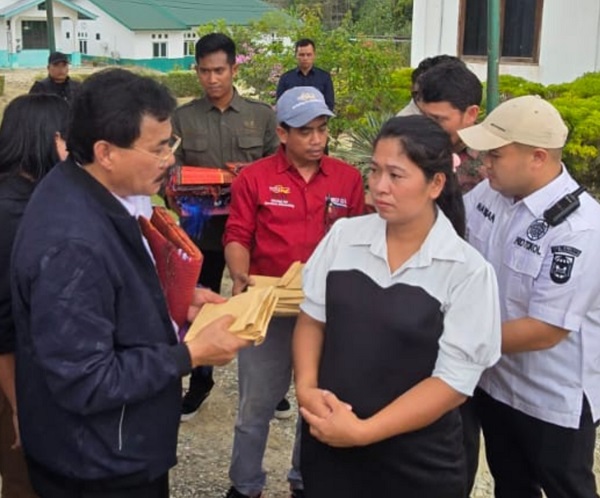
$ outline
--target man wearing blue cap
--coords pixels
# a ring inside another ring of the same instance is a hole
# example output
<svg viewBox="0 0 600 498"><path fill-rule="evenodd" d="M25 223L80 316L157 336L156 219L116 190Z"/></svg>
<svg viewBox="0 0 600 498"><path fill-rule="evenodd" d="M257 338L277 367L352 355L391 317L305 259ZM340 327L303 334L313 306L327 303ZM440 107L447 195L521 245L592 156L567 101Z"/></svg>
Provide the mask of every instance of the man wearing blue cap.
<svg viewBox="0 0 600 498"><path fill-rule="evenodd" d="M305 262L335 220L341 217L360 215L364 210L364 195L361 175L354 167L324 154L328 133L328 119L333 116L321 93L313 87L295 87L282 94L277 103L278 134L281 145L275 154L257 161L243 170L232 186L232 202L224 236L225 258L233 280L233 293L237 294L252 284L250 275L281 277L294 261ZM260 497L265 484L267 476L261 467L269 431L269 423L277 404L286 393L290 383L292 366L291 345L295 317L274 317L271 321L265 342L240 354L238 358L239 392L239 408L229 475L233 485L227 493L226 498ZM293 467L288 476L293 498L303 497L301 477L299 473L299 440L297 436L292 459Z"/></svg>
<svg viewBox="0 0 600 498"><path fill-rule="evenodd" d="M59 52L53 52L49 55L48 62L48 76L42 80L36 81L28 93L44 93L57 95L65 100L70 104L74 99L81 85L78 81L72 80L69 76L69 60L66 54Z"/></svg>

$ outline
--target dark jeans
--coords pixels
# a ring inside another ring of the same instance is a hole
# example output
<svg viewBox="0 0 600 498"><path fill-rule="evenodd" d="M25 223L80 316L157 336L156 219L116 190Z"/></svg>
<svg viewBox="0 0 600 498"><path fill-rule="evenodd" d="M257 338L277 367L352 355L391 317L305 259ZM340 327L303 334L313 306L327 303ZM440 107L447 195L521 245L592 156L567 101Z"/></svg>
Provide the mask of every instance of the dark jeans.
<svg viewBox="0 0 600 498"><path fill-rule="evenodd" d="M169 498L169 481L167 473L150 482L140 482L140 477L118 477L114 479L106 479L90 481L68 478L53 472L34 461L27 459L30 478L33 487L40 498Z"/></svg>
<svg viewBox="0 0 600 498"><path fill-rule="evenodd" d="M593 423L588 401L584 398L579 428L575 429L558 426L527 415L503 403L497 401L481 390L477 390L475 397L485 440L487 460L495 482L495 498L542 498L542 489L548 498L598 498L593 470L594 450L597 424Z"/></svg>

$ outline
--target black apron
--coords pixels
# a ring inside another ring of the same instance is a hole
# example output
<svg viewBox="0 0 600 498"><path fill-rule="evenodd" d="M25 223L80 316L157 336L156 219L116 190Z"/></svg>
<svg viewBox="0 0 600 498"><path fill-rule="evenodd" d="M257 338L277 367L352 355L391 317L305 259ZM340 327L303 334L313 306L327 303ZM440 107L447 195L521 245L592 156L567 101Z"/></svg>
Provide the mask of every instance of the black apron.
<svg viewBox="0 0 600 498"><path fill-rule="evenodd" d="M326 325L319 374L319 387L333 392L340 400L350 403L358 417L362 419L370 417L421 381L431 376L439 350L438 342L443 330L443 315L440 302L422 288L400 283L384 289L359 270L329 272L327 279L326 302ZM301 447L301 469L307 498L357 497L465 498L465 474L461 423L458 410L453 410L426 428L394 437L366 447L334 448L319 442L310 435L307 424L303 423Z"/></svg>

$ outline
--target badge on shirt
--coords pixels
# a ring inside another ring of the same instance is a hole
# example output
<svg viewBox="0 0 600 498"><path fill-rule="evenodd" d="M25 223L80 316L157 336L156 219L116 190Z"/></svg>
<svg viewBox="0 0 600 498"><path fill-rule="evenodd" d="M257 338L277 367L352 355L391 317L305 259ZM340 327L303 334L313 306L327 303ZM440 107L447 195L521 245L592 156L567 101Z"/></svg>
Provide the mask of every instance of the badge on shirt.
<svg viewBox="0 0 600 498"><path fill-rule="evenodd" d="M575 260L582 252L574 247L562 245L560 246L552 246L551 250L553 254L553 258L550 270L550 277L552 281L558 284L563 284L569 281L571 275Z"/></svg>
<svg viewBox="0 0 600 498"><path fill-rule="evenodd" d="M290 187L278 184L279 185L275 185L269 186L269 191L273 194L272 198L264 203L265 206L276 206L288 208L295 208L295 204L294 204L288 200L291 193L291 189Z"/></svg>
<svg viewBox="0 0 600 498"><path fill-rule="evenodd" d="M272 193L277 194L289 195L291 191L290 187L279 185L275 185L273 186L269 186L269 189Z"/></svg>
<svg viewBox="0 0 600 498"><path fill-rule="evenodd" d="M527 236L529 240L536 241L540 239L545 236L549 228L549 224L543 219L536 219L531 223L527 229Z"/></svg>

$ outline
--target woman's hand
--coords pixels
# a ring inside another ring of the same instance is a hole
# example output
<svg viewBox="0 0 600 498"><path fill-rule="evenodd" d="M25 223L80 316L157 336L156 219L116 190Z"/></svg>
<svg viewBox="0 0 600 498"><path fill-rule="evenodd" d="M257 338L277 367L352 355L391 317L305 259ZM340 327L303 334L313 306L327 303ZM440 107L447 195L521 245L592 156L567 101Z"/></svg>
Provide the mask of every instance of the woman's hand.
<svg viewBox="0 0 600 498"><path fill-rule="evenodd" d="M332 393L328 391L318 390L321 397L320 401L312 400L311 406L316 406L319 413L314 412L307 406L301 406L300 411L303 417L310 426L310 432L317 440L334 447L344 447L363 446L368 444L366 423L354 414L350 405L341 401Z"/></svg>
<svg viewBox="0 0 600 498"><path fill-rule="evenodd" d="M296 391L299 406L305 408L310 413L315 415L320 418L327 418L332 412L329 406L325 403L325 399L323 395L324 391L316 387L304 388L299 389L297 386Z"/></svg>

